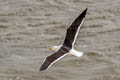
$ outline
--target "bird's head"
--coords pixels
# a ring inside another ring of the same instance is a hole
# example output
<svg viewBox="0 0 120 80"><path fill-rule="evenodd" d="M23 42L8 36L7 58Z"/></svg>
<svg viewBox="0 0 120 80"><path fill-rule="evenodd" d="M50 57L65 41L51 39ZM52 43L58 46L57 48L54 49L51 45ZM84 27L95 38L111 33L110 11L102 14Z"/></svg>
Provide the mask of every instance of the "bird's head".
<svg viewBox="0 0 120 80"><path fill-rule="evenodd" d="M60 49L61 45L59 46L54 46L48 49L54 51L58 51Z"/></svg>
<svg viewBox="0 0 120 80"><path fill-rule="evenodd" d="M58 49L58 47L56 46L52 46L54 47L50 47L49 50L53 51L57 51Z"/></svg>

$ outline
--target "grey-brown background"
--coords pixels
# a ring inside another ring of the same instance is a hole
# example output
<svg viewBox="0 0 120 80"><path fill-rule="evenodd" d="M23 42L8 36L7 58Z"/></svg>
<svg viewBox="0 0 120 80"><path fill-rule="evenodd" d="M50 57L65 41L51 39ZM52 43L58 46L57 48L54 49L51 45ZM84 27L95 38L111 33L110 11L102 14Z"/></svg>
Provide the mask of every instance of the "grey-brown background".
<svg viewBox="0 0 120 80"><path fill-rule="evenodd" d="M120 80L120 16L120 0L0 0L0 80ZM77 50L85 52L83 56L79 58L73 56L71 57L67 56L58 62L53 65L49 70L43 72L39 72L40 65L45 57L53 53L53 52L48 50L48 48L55 45L59 45L63 41L65 34L67 28L70 24L86 7L88 7L88 11L84 25L79 34L76 44L76 48Z"/></svg>

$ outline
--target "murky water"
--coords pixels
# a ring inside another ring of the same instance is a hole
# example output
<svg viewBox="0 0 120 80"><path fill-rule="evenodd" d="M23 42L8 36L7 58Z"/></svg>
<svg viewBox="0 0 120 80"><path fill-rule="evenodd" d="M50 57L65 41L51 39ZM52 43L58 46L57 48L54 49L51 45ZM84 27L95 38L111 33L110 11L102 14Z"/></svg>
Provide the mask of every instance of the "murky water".
<svg viewBox="0 0 120 80"><path fill-rule="evenodd" d="M120 80L120 0L0 0L0 80ZM43 72L39 72L40 65L45 57L53 53L53 52L48 50L48 48L55 45L59 45L63 40L65 36L66 29L70 24L86 7L88 7L88 11L85 22L83 27L80 31L79 36L76 43L76 48L77 50L85 52L81 58L77 58L73 56L67 56L55 64L48 70Z"/></svg>

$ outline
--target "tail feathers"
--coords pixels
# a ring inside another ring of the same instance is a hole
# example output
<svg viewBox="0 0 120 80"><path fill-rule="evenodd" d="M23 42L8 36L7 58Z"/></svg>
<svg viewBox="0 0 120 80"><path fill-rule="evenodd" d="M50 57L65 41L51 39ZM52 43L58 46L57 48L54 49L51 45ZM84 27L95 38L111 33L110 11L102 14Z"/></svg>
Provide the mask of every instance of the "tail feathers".
<svg viewBox="0 0 120 80"><path fill-rule="evenodd" d="M76 50L72 49L70 52L70 54L71 54L77 57L81 57L83 54L83 52L80 52Z"/></svg>

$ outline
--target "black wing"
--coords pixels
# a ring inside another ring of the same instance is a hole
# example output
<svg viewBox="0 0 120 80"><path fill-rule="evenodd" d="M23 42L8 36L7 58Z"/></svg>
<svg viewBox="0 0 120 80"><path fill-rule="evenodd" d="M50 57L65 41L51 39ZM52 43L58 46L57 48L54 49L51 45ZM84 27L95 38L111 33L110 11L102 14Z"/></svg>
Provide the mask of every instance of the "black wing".
<svg viewBox="0 0 120 80"><path fill-rule="evenodd" d="M61 49L59 50L55 53L47 57L43 63L40 68L40 71L46 70L48 68L54 63L65 56L66 55L67 55L65 51L62 51Z"/></svg>
<svg viewBox="0 0 120 80"><path fill-rule="evenodd" d="M80 23L82 23L87 11L87 7L74 21L67 30L66 36L64 41L63 44L63 45L68 47L71 48L73 47L71 46L73 46L78 34L80 28L82 24Z"/></svg>

